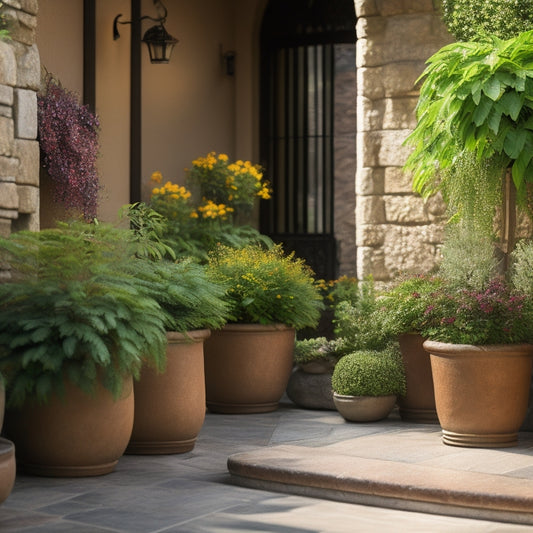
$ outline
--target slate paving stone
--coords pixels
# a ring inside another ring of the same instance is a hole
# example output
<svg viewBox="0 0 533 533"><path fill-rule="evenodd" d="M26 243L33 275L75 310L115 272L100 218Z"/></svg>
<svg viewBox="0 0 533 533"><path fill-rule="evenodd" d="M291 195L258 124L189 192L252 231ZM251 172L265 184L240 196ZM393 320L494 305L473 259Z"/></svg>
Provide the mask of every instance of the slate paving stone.
<svg viewBox="0 0 533 533"><path fill-rule="evenodd" d="M228 456L243 452L275 450L279 446L289 446L303 455L314 450L320 456L334 455L341 451L360 461L379 457L383 464L428 463L431 468L456 468L459 475L467 475L471 469L505 472L505 476L531 482L533 492L533 433L528 434L523 448L479 454L471 450L448 447L440 444L439 427L432 425L404 424L395 411L387 420L373 424L349 424L336 412L298 409L285 400L274 413L243 415L220 415L207 412L205 422L194 449L186 454L151 456L129 455L123 456L112 474L91 478L50 478L30 476L18 473L13 492L0 507L0 533L7 533L258 533L358 533L392 531L396 533L448 533L514 533L531 532L533 527L495 521L455 517L424 513L328 500L310 493L304 496L258 488L249 488L235 484L227 468Z"/></svg>

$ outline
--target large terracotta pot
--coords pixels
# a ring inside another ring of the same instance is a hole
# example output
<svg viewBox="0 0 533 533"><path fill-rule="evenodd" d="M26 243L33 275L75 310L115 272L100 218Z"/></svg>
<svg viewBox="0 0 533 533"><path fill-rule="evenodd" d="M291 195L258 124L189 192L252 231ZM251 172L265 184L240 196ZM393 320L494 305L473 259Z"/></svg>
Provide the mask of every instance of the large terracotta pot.
<svg viewBox="0 0 533 533"><path fill-rule="evenodd" d="M4 438L0 438L0 503L6 500L13 488L16 475L15 449L12 442ZM3 383L0 381L0 434L2 429L5 409L5 389Z"/></svg>
<svg viewBox="0 0 533 533"><path fill-rule="evenodd" d="M439 423L436 410L433 381L430 357L423 347L424 338L418 334L404 334L399 336L399 343L406 376L406 395L398 398L399 412L402 420L417 423L427 423L432 424Z"/></svg>
<svg viewBox="0 0 533 533"><path fill-rule="evenodd" d="M204 348L207 405L210 411L220 413L256 413L273 411L278 408L278 404L287 386L293 365L293 353L295 337L295 330L280 324L270 325L246 324L230 324L215 332L206 340Z"/></svg>
<svg viewBox="0 0 533 533"><path fill-rule="evenodd" d="M517 444L518 432L526 414L527 409L533 357L533 345L525 344L482 346L448 344L429 340L424 342L424 348L430 353L434 384L437 414L442 428L444 444L471 447L509 447Z"/></svg>
<svg viewBox="0 0 533 533"><path fill-rule="evenodd" d="M167 361L165 370L162 374L146 366L142 370L140 380L134 384L135 410L133 429L131 439L126 452L132 454L161 454L182 453L192 450L204 422L206 406L204 371L204 341L210 336L210 330L204 329L183 334L176 332L167 332Z"/></svg>
<svg viewBox="0 0 533 533"><path fill-rule="evenodd" d="M132 431L134 410L133 385L131 376L124 380L122 397L115 401L108 390L99 384L94 395L87 394L70 382L65 382L65 395L63 399L54 394L46 404L39 404L29 399L21 409L10 409L6 410L5 429L6 435L15 443L18 462L27 473L38 475L60 477L73 477L103 475L113 471L119 459L124 453Z"/></svg>

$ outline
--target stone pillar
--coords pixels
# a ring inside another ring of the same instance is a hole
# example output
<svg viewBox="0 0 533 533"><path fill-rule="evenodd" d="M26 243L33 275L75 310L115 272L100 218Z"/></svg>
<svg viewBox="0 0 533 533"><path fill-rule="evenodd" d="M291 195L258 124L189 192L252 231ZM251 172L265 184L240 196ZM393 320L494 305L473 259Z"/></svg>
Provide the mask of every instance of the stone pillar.
<svg viewBox="0 0 533 533"><path fill-rule="evenodd" d="M38 0L3 0L2 12L8 24L10 39L0 40L0 236L7 236L14 231L25 229L39 230L39 148L37 138L37 93L40 83L40 63L38 51L35 44L38 4Z"/></svg>
<svg viewBox="0 0 533 533"><path fill-rule="evenodd" d="M426 203L412 192L410 177L401 171L409 150L402 145L416 123L415 111L418 95L415 82L424 69L425 61L436 51L452 40L430 0L355 0L357 23L357 155L356 182L356 222L357 274L360 279L372 274L376 281L390 280L397 272L428 272L437 262L442 236L443 204L434 199Z"/></svg>

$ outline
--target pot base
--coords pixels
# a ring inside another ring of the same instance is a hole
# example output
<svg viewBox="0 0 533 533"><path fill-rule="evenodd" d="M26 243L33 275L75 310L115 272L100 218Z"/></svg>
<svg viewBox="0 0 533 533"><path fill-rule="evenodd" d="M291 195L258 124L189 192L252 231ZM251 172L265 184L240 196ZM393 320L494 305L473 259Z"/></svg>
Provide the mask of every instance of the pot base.
<svg viewBox="0 0 533 533"><path fill-rule="evenodd" d="M21 463L20 466L25 473L38 476L53 477L88 477L104 475L113 472L119 460L116 460L111 462L87 466L73 465L45 465L26 463Z"/></svg>
<svg viewBox="0 0 533 533"><path fill-rule="evenodd" d="M439 424L439 420L437 414L436 409L410 408L402 407L400 404L399 409L399 413L402 420L408 422L424 424Z"/></svg>
<svg viewBox="0 0 533 533"><path fill-rule="evenodd" d="M443 443L452 446L479 448L497 448L512 447L518 444L518 433L496 434L468 434L458 433L442 429L442 439Z"/></svg>
<svg viewBox="0 0 533 533"><path fill-rule="evenodd" d="M6 500L13 488L16 475L16 471L15 448L12 442L4 438L0 438L0 503Z"/></svg>
<svg viewBox="0 0 533 533"><path fill-rule="evenodd" d="M185 453L191 451L194 447L197 440L196 437L187 440L175 441L130 441L126 451L127 454L140 455L153 455L176 454Z"/></svg>
<svg viewBox="0 0 533 533"><path fill-rule="evenodd" d="M247 404L215 402L208 401L207 404L208 409L213 413L226 414L250 414L271 412L277 410L279 406L279 402L272 402L256 404Z"/></svg>

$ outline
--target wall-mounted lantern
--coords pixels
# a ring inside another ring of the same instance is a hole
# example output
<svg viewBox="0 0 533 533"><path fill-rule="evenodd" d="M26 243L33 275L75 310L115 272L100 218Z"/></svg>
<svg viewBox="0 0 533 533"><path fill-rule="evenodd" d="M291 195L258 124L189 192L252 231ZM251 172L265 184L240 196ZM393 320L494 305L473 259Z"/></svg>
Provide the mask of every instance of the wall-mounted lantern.
<svg viewBox="0 0 533 533"><path fill-rule="evenodd" d="M154 0L154 5L163 10L163 14L157 18L146 16L139 17L141 21L147 19L156 22L157 24L148 29L143 36L142 40L148 47L151 63L156 64L165 64L169 62L173 48L178 41L167 32L164 26L164 22L166 22L167 10L160 0ZM114 18L113 25L113 39L116 40L121 37L118 31L118 24L131 24L133 21L120 21L121 13Z"/></svg>

